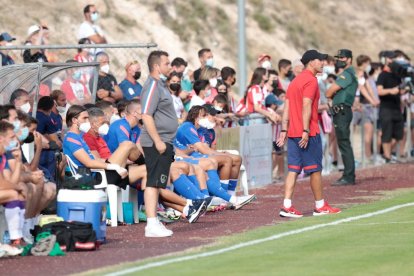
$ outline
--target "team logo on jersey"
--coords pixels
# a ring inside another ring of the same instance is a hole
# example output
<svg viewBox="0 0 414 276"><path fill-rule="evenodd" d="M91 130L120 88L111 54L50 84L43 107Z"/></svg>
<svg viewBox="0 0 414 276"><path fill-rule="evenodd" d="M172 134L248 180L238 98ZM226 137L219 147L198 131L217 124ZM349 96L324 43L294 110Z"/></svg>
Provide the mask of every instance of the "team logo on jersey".
<svg viewBox="0 0 414 276"><path fill-rule="evenodd" d="M167 179L167 175L161 174L161 175L160 179L162 184L166 183Z"/></svg>

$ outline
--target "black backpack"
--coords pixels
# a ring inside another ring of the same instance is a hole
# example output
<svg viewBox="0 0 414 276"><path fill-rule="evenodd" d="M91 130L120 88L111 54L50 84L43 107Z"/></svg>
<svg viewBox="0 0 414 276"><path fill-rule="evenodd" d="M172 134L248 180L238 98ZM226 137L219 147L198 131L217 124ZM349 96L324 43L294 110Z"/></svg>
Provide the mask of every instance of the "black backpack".
<svg viewBox="0 0 414 276"><path fill-rule="evenodd" d="M62 221L47 224L42 227L36 226L33 232L33 236L46 231L56 235L57 239L56 240L59 244L62 250L67 251L87 251L94 250L98 249L99 245L97 241L96 234L93 228L91 223L89 223L74 221L70 222Z"/></svg>

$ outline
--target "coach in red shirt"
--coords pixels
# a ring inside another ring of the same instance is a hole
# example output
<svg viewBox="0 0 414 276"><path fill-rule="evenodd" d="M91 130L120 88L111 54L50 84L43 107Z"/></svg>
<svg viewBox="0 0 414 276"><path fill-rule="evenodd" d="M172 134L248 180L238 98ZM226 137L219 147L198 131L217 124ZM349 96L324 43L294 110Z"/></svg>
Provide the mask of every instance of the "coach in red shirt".
<svg viewBox="0 0 414 276"><path fill-rule="evenodd" d="M322 72L323 66L323 61L327 58L327 54L322 54L314 50L309 50L304 53L301 60L306 69L292 81L288 88L286 98L282 122L282 129L281 134L277 142L278 146L283 146L287 137L288 143L288 173L285 185L285 196L283 205L280 211L280 216L297 218L303 216L302 213L295 209L292 204L292 197L298 174L303 170L310 175L310 182L315 201L314 216L335 213L339 213L340 209L330 207L327 202L323 199L322 190L321 174L322 168L322 150L321 139L319 134L318 117L318 105L320 94L316 74Z"/></svg>

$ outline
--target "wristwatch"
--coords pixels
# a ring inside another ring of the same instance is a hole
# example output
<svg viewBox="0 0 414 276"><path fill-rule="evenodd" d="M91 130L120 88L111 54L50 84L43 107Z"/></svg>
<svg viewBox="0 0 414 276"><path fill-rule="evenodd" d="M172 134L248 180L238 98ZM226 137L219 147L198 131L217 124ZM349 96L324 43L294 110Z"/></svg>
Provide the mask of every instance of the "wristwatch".
<svg viewBox="0 0 414 276"><path fill-rule="evenodd" d="M303 132L305 132L309 134L309 129L304 129Z"/></svg>
<svg viewBox="0 0 414 276"><path fill-rule="evenodd" d="M281 130L281 132L287 132L287 130Z"/></svg>

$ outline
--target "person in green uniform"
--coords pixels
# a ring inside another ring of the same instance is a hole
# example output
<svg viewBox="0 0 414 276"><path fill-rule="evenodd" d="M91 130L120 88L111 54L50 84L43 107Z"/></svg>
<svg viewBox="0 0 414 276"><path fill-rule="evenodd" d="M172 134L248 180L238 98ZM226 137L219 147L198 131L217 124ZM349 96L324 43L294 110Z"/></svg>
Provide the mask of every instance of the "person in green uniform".
<svg viewBox="0 0 414 276"><path fill-rule="evenodd" d="M335 57L336 59L336 66L339 70L344 69L338 75L335 83L327 90L326 95L328 98L332 98L333 119L338 146L342 156L344 167L343 176L331 185L337 186L342 185L355 185L355 164L353 151L351 146L350 135L350 125L352 121L353 114L351 108L353 104L358 86L358 82L352 62L352 51L347 49L340 49Z"/></svg>

